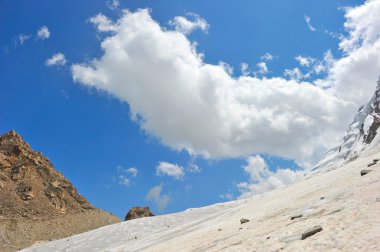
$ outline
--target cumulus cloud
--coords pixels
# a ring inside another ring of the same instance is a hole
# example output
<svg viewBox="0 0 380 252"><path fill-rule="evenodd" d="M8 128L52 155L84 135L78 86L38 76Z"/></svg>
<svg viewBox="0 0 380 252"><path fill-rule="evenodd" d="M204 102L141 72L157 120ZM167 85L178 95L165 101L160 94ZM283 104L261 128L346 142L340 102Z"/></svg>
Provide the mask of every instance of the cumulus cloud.
<svg viewBox="0 0 380 252"><path fill-rule="evenodd" d="M325 82L326 86L331 85L335 96L343 99L351 100L360 105L369 100L375 88L376 82L380 73L380 21L380 0L374 0L372 1L367 1L362 5L346 9L345 19L347 20L344 25L348 35L339 44L340 49L345 53L345 57L334 61L330 70L330 74Z"/></svg>
<svg viewBox="0 0 380 252"><path fill-rule="evenodd" d="M172 20L168 23L175 27L175 30L184 34L188 34L195 30L195 29L199 29L206 33L209 28L209 24L202 18L198 15L193 13L189 13L188 12L187 17L181 16L177 16Z"/></svg>
<svg viewBox="0 0 380 252"><path fill-rule="evenodd" d="M298 181L302 179L303 175L303 171L295 171L288 169L278 169L274 172L270 171L264 159L261 156L258 155L254 156L250 156L247 160L247 164L243 167L245 172L249 177L249 181L236 184L241 194L239 198L244 198L263 193L268 191L286 186Z"/></svg>
<svg viewBox="0 0 380 252"><path fill-rule="evenodd" d="M42 26L37 32L37 38L41 40L45 40L49 38L50 36L50 32L47 26Z"/></svg>
<svg viewBox="0 0 380 252"><path fill-rule="evenodd" d="M115 22L105 18L101 20L113 29L102 29L111 32L101 43L103 55L90 61L72 65L72 75L75 82L106 92L129 104L133 121L137 120L144 131L160 139L162 143L176 150L186 150L192 155L201 155L207 158L220 158L247 157L253 153L262 153L294 159L304 165L316 161L327 148L337 143L356 109L369 99L378 79L380 64L380 43L372 29L362 29L363 22L369 25L377 21L380 1L370 1L359 7L347 9L345 26L349 33L348 37L340 43L340 48L346 53L342 58L333 60L324 70L321 66L316 71L326 71L327 77L311 82L301 81L310 77L309 73L303 73L297 68L286 71L289 80L282 77L233 76L221 65L215 65L204 62L203 55L196 51L196 45L185 36L186 32L162 28L150 15L148 10L139 10L133 13L125 11L123 16Z"/></svg>
<svg viewBox="0 0 380 252"><path fill-rule="evenodd" d="M94 24L99 32L106 32L115 31L117 27L117 24L115 24L107 17L101 13L100 13L95 16L90 18L89 21L90 23Z"/></svg>
<svg viewBox="0 0 380 252"><path fill-rule="evenodd" d="M254 72L257 74L262 75L266 75L268 72L268 70L266 62L259 62L256 66L258 67L258 71Z"/></svg>
<svg viewBox="0 0 380 252"><path fill-rule="evenodd" d="M117 0L113 0L111 1L107 1L106 4L107 7L112 10L118 9L120 5L120 2Z"/></svg>
<svg viewBox="0 0 380 252"><path fill-rule="evenodd" d="M136 177L138 173L138 169L134 167L130 167L132 168L129 168L125 171L133 177Z"/></svg>
<svg viewBox="0 0 380 252"><path fill-rule="evenodd" d="M14 41L14 44L17 46L19 44L22 46L29 38L30 40L30 35L21 34L20 33Z"/></svg>
<svg viewBox="0 0 380 252"><path fill-rule="evenodd" d="M185 174L184 168L175 164L173 164L166 162L159 162L159 163L156 168L156 174L157 176L161 176L165 175L170 176L177 180L182 180Z"/></svg>
<svg viewBox="0 0 380 252"><path fill-rule="evenodd" d="M65 57L64 54L60 53L57 53L52 56L52 57L47 60L46 60L45 64L48 66L54 66L54 65L58 66L62 66L66 64L67 62Z"/></svg>
<svg viewBox="0 0 380 252"><path fill-rule="evenodd" d="M134 177L136 177L138 173L138 169L134 167L126 168L123 167L119 165L118 167L117 165L117 178L119 182L119 184L121 184L128 187L134 185L133 181L132 181Z"/></svg>
<svg viewBox="0 0 380 252"><path fill-rule="evenodd" d="M285 69L284 72L284 76L285 76L292 80L299 81L303 79L309 78L310 76L310 74L303 74L303 72L297 67L296 67L292 69Z"/></svg>
<svg viewBox="0 0 380 252"><path fill-rule="evenodd" d="M316 31L316 28L312 26L311 22L311 18L310 17L305 15L304 18L308 28L309 28L309 30L313 32Z"/></svg>
<svg viewBox="0 0 380 252"><path fill-rule="evenodd" d="M154 202L156 204L157 208L159 211L163 211L171 201L172 200L169 194L162 194L163 187L163 183L159 185L155 186L150 189L145 198L146 200Z"/></svg>
<svg viewBox="0 0 380 252"><path fill-rule="evenodd" d="M310 57L307 56L307 57L299 55L295 57L296 61L302 66L305 67L309 67L315 60L314 58Z"/></svg>
<svg viewBox="0 0 380 252"><path fill-rule="evenodd" d="M261 60L266 61L266 62L271 61L275 58L277 57L275 56L274 56L271 54L267 52L268 53L266 53L260 57Z"/></svg>
<svg viewBox="0 0 380 252"><path fill-rule="evenodd" d="M242 76L246 77L247 76L251 73L250 68L249 70L249 65L246 63L241 63L240 68L240 69Z"/></svg>

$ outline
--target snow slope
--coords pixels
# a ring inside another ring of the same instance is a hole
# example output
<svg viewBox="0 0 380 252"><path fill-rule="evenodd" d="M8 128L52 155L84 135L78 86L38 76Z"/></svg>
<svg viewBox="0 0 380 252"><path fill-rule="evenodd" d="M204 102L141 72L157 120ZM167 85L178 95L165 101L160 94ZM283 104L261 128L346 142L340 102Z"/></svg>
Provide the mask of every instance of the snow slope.
<svg viewBox="0 0 380 252"><path fill-rule="evenodd" d="M355 116L340 144L326 152L325 157L312 169L311 174L321 172L328 170L333 166L341 165L350 161L356 158L364 151L372 149L379 145L380 141L380 134L377 134L380 126L380 79L378 80L375 92L370 101L366 104L360 107L358 112Z"/></svg>
<svg viewBox="0 0 380 252"><path fill-rule="evenodd" d="M331 171L316 175L298 183L279 190L272 191L252 198L195 209L190 209L179 213L134 220L108 226L68 238L41 244L37 244L22 251L48 252L53 251L167 251L310 251L329 251L333 250L354 251L380 251L380 163L370 167L373 171L364 176L360 176L360 170L367 168L367 164L380 157L380 149L376 148L362 154L359 158L343 166ZM322 225L322 231L304 240L293 240L295 236L316 225ZM290 221L290 216L301 214L304 216ZM240 224L240 218L247 218L251 222Z"/></svg>

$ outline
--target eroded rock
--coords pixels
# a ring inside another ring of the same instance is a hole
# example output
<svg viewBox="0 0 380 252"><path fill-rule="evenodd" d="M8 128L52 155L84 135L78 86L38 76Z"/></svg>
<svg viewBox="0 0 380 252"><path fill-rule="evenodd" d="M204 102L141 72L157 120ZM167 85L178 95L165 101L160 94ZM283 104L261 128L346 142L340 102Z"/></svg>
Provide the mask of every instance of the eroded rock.
<svg viewBox="0 0 380 252"><path fill-rule="evenodd" d="M151 212L151 211L149 207L132 207L127 214L125 218L125 222L126 221L139 218L150 217L155 215Z"/></svg>

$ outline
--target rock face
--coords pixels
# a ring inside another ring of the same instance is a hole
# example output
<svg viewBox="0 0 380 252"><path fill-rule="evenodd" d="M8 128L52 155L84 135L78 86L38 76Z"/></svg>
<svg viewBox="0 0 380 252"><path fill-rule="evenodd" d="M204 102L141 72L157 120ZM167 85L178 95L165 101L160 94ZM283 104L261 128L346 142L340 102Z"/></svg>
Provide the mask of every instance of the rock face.
<svg viewBox="0 0 380 252"><path fill-rule="evenodd" d="M125 222L126 221L139 218L148 217L154 216L154 215L151 211L149 207L132 207L127 214L125 218Z"/></svg>
<svg viewBox="0 0 380 252"><path fill-rule="evenodd" d="M356 159L364 150L367 150L377 146L380 142L380 134L377 134L380 126L380 78L379 80L374 95L368 103L360 107L358 112L355 116L340 144L326 152L325 156L317 166L313 169L314 171L325 170L332 166L332 165L343 164L348 161Z"/></svg>
<svg viewBox="0 0 380 252"><path fill-rule="evenodd" d="M0 230L10 223L17 223L13 229L6 229L5 235L0 236L0 251L4 251L11 250L28 245L33 239L24 242L22 234L18 237L13 236L18 232L17 224L28 230L29 225L33 225L37 223L44 224L48 227L50 221L54 220L58 223L64 219L71 218L82 215L75 224L82 228L73 228L74 232L71 232L70 222L66 222L66 227L57 227L51 226L52 229L62 228L62 232L50 230L44 230L45 235L40 236L31 234L27 237L34 237L38 240L54 239L73 234L79 231L84 231L104 225L117 222L118 218L108 213L94 208L84 197L79 194L74 186L58 171L54 169L50 161L39 152L33 151L23 138L14 131L10 131L0 137ZM99 220L90 220L94 223L88 224L86 218L90 218L95 214Z"/></svg>

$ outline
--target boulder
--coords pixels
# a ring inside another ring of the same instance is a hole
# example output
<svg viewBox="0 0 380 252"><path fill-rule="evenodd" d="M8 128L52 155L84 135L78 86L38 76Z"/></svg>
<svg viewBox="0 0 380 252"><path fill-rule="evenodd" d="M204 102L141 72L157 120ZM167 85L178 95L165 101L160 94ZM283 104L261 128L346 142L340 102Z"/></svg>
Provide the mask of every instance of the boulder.
<svg viewBox="0 0 380 252"><path fill-rule="evenodd" d="M151 212L151 211L149 207L132 207L127 214L125 218L125 222L126 221L139 218L150 217L155 215Z"/></svg>
<svg viewBox="0 0 380 252"><path fill-rule="evenodd" d="M240 223L243 224L249 222L249 220L244 218L242 218L241 220L240 218Z"/></svg>
<svg viewBox="0 0 380 252"><path fill-rule="evenodd" d="M374 170L361 170L360 174L362 175L360 176L363 176L367 174L372 171Z"/></svg>

